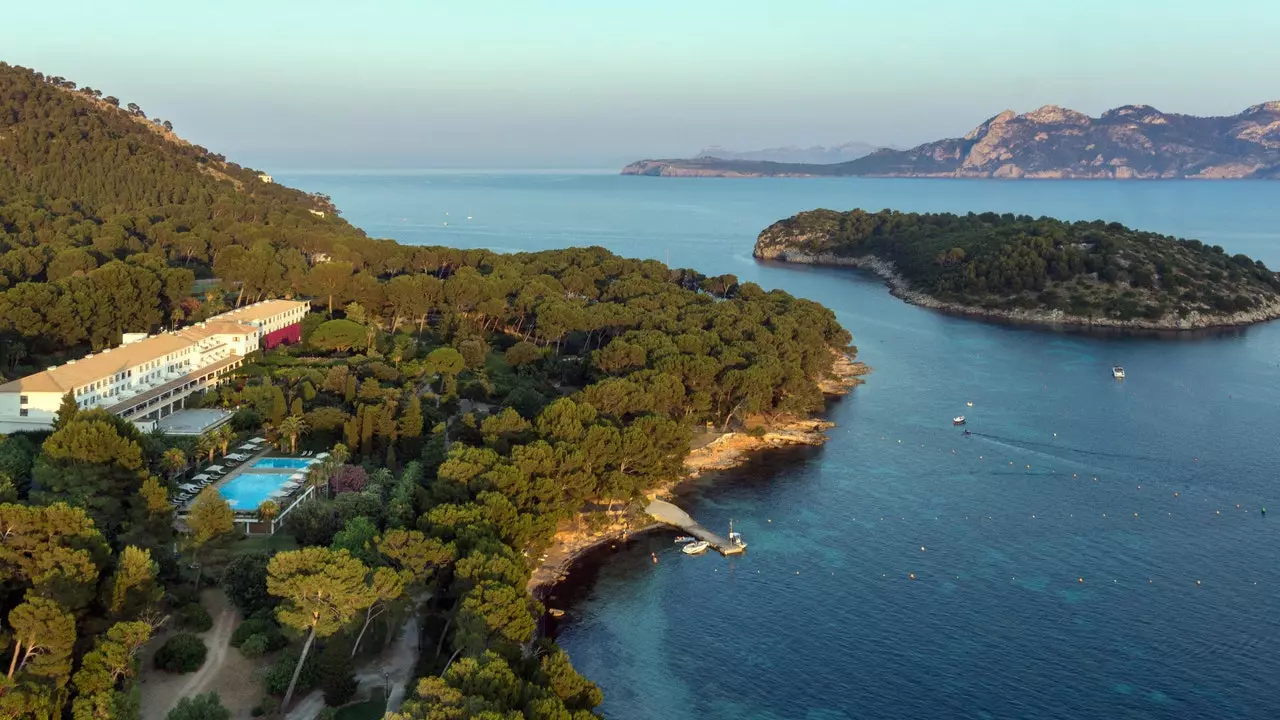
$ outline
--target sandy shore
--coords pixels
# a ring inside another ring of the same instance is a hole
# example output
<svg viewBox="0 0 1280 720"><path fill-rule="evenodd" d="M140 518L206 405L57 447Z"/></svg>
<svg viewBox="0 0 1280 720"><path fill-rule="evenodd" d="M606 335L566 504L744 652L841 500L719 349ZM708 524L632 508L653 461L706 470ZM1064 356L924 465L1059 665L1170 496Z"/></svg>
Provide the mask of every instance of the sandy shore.
<svg viewBox="0 0 1280 720"><path fill-rule="evenodd" d="M666 485L652 489L645 494L651 499L670 493L680 485L706 473L730 469L744 463L752 453L767 449L798 445L823 445L827 439L826 430L835 426L830 421L805 417L777 424L762 434L739 432L724 433L691 451L684 461L685 475ZM661 527L644 518L621 517L606 526L587 530L567 524L554 536L552 544L532 574L528 587L535 597L543 598L556 583L566 578L573 562L593 548ZM835 357L831 377L820 382L819 387L827 396L841 396L849 393L870 370L865 364L851 360L843 353L833 350Z"/></svg>

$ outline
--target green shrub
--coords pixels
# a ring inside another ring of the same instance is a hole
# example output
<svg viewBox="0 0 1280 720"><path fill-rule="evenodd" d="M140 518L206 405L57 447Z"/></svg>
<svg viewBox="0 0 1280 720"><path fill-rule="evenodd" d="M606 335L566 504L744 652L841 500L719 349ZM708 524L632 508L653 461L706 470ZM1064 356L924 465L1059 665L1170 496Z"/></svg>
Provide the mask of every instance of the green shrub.
<svg viewBox="0 0 1280 720"><path fill-rule="evenodd" d="M229 645L240 648L247 654L251 651L244 650L243 646L249 639L257 637L264 647L258 655L283 648L289 643L280 628L274 621L257 618L251 618L241 623L233 632Z"/></svg>
<svg viewBox="0 0 1280 720"><path fill-rule="evenodd" d="M276 628L275 624L269 620L263 620L254 618L250 618L239 624L232 633L229 644L233 647L240 647L243 642L248 638L254 635L263 634L271 630Z"/></svg>
<svg viewBox="0 0 1280 720"><path fill-rule="evenodd" d="M168 714L166 720L229 720L231 716L230 711L222 705L220 698L216 692L209 692L203 694L180 698L177 704Z"/></svg>
<svg viewBox="0 0 1280 720"><path fill-rule="evenodd" d="M326 705L333 707L341 706L351 701L357 690L358 684L354 676L353 664L349 654L349 648L342 643L327 646L322 652L318 665L319 683L322 688Z"/></svg>
<svg viewBox="0 0 1280 720"><path fill-rule="evenodd" d="M211 629L213 625L213 621L208 611L198 603L193 603L185 606L179 611L179 624L182 628L196 633L205 632Z"/></svg>
<svg viewBox="0 0 1280 720"><path fill-rule="evenodd" d="M248 658L255 658L260 657L268 651L269 638L263 634L254 634L244 640L239 649L244 656Z"/></svg>
<svg viewBox="0 0 1280 720"><path fill-rule="evenodd" d="M271 696L266 696L251 710L251 716L255 717L268 716L274 715L278 712L280 703L278 699Z"/></svg>
<svg viewBox="0 0 1280 720"><path fill-rule="evenodd" d="M186 673L195 671L202 665L207 655L207 648L203 640L195 635L187 633L180 633L169 638L154 656L154 664L156 668L169 672L180 673Z"/></svg>
<svg viewBox="0 0 1280 720"><path fill-rule="evenodd" d="M300 656L300 650L295 648L282 653L278 659L268 670L264 677L264 682L268 693L272 695L283 695L288 688L291 678ZM316 660L319 653L310 652L299 676L296 692L301 692L314 687L317 681L317 664Z"/></svg>
<svg viewBox="0 0 1280 720"><path fill-rule="evenodd" d="M172 606L179 607L188 605L199 601L198 593L192 585L182 584L178 584L167 589L167 600Z"/></svg>

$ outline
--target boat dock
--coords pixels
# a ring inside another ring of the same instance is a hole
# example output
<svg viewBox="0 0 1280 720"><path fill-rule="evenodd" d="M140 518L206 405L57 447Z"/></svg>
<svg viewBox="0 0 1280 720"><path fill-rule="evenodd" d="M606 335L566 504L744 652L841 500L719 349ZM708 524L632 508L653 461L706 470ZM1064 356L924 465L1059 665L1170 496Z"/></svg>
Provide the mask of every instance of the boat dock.
<svg viewBox="0 0 1280 720"><path fill-rule="evenodd" d="M696 522L691 516L676 506L668 502L660 500L654 500L646 508L646 512L662 523L679 528L686 533L706 542L713 548L723 555L733 555L745 552L745 548L731 542L727 539L712 532Z"/></svg>

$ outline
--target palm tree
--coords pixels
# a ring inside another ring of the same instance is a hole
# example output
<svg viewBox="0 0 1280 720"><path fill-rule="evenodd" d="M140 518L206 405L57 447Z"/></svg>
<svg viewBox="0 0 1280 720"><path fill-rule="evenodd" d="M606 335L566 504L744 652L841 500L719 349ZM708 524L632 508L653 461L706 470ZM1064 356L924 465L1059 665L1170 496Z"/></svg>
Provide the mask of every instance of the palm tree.
<svg viewBox="0 0 1280 720"><path fill-rule="evenodd" d="M209 434L199 436L196 446L198 457L207 456L208 462L212 463L213 459L218 447L217 441Z"/></svg>
<svg viewBox="0 0 1280 720"><path fill-rule="evenodd" d="M306 422L301 416L296 415L292 415L283 419L276 428L279 433L289 439L291 454L296 454L298 438L309 431L309 427Z"/></svg>
<svg viewBox="0 0 1280 720"><path fill-rule="evenodd" d="M333 462L335 466L345 464L351 455L349 448L341 442L334 445L330 452L330 458Z"/></svg>
<svg viewBox="0 0 1280 720"><path fill-rule="evenodd" d="M187 464L187 460L186 453L180 448L173 447L165 450L160 459L160 465L168 473L168 479L172 482L177 473L184 469Z"/></svg>
<svg viewBox="0 0 1280 720"><path fill-rule="evenodd" d="M214 437L224 457L228 452L230 443L235 440L235 434L229 425L222 425L214 431Z"/></svg>
<svg viewBox="0 0 1280 720"><path fill-rule="evenodd" d="M267 524L269 529L269 535L267 540L268 548L274 535L274 529L271 522L279 515L279 507L275 501L271 500L264 500L258 508L257 513L260 521Z"/></svg>
<svg viewBox="0 0 1280 720"><path fill-rule="evenodd" d="M319 497L320 491L323 489L326 499L328 495L329 481L333 472L337 465L331 462L333 458L326 458L324 461L311 465L307 472L307 479L310 485L316 490L315 497Z"/></svg>

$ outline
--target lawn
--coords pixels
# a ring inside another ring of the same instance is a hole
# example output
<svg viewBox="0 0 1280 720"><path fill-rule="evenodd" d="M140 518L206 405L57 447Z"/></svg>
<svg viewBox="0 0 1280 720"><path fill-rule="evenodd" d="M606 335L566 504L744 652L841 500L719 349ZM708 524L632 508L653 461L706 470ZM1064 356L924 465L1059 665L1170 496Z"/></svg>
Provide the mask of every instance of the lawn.
<svg viewBox="0 0 1280 720"><path fill-rule="evenodd" d="M260 550L268 550L272 552L295 550L299 547L295 537L284 530L278 530L274 536L256 535L242 537L233 547L236 553Z"/></svg>
<svg viewBox="0 0 1280 720"><path fill-rule="evenodd" d="M373 692L373 696L370 700L341 708L336 712L335 720L380 720L384 717L386 706L386 700L380 689Z"/></svg>

